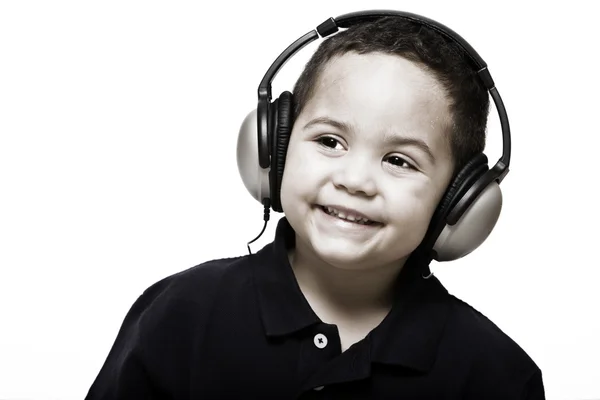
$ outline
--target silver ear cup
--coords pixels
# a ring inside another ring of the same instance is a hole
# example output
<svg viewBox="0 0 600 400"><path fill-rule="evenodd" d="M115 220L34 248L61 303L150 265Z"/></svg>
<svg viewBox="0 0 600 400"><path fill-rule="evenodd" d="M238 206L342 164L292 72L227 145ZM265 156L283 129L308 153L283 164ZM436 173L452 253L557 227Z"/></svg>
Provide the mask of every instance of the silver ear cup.
<svg viewBox="0 0 600 400"><path fill-rule="evenodd" d="M436 241L433 248L437 256L434 258L438 261L452 261L463 257L472 252L485 241L495 226L499 218L502 206L502 194L498 183L494 181L487 187L482 192L465 212L455 225L446 225Z"/></svg>
<svg viewBox="0 0 600 400"><path fill-rule="evenodd" d="M250 112L243 121L239 131L237 145L237 160L238 170L242 180L247 190L255 199L261 203L264 198L270 198L269 183L269 172L270 168L264 169L260 167L258 158L257 113L256 109Z"/></svg>

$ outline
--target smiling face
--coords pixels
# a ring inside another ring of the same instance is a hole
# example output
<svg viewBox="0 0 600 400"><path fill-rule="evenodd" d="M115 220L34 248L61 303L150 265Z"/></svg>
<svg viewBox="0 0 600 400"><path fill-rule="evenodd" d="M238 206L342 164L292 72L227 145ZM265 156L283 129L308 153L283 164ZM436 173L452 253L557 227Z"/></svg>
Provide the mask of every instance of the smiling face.
<svg viewBox="0 0 600 400"><path fill-rule="evenodd" d="M296 253L344 269L361 269L402 263L422 241L434 211L450 180L453 166L447 135L450 126L449 103L436 79L419 65L398 56L375 53L364 54L347 53L330 61L321 74L312 96L295 122L290 139L281 189L282 208L296 235Z"/></svg>

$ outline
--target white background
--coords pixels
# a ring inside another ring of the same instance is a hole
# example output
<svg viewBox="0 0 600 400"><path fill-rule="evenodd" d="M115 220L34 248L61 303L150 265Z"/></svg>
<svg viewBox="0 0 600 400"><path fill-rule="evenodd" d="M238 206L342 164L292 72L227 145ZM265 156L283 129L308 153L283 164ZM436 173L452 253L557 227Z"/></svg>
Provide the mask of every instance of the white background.
<svg viewBox="0 0 600 400"><path fill-rule="evenodd" d="M451 292L479 309L522 346L543 370L548 399L600 399L600 306L598 246L598 112L598 24L592 6L579 2L531 5L525 2L315 1L294 2L159 2L155 1L51 2L0 2L0 398L41 399L82 399L101 367L130 305L145 288L161 278L213 258L245 254L246 244L262 227L262 207L245 191L234 158L240 121L256 106L256 87L269 65L288 44L329 17L367 8L399 8L438 20L464 36L487 62L508 110L513 136L511 172L502 185L505 201L503 213L489 240L473 254L457 262L434 265L435 273ZM315 46L310 46L287 64L274 83L274 95L289 89ZM494 161L500 156L498 118L491 109L488 156ZM275 215L254 250L271 241L279 213Z"/></svg>

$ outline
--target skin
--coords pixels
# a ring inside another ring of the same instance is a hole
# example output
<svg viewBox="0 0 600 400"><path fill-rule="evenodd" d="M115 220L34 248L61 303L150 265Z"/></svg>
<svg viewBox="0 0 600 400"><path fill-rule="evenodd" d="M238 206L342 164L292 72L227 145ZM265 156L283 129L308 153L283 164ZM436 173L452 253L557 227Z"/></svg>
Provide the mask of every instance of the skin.
<svg viewBox="0 0 600 400"><path fill-rule="evenodd" d="M398 56L378 53L365 54L347 53L330 61L319 78L315 92L295 122L290 139L281 189L282 206L286 217L296 232L296 247L289 254L291 264L301 289L316 313L323 319L342 324L363 319L366 326L377 325L389 310L391 284L410 254L422 241L434 211L450 181L453 163L447 137L450 125L449 103L441 86L424 67ZM368 227L343 221L327 215L320 205L338 205L356 210L378 222Z"/></svg>

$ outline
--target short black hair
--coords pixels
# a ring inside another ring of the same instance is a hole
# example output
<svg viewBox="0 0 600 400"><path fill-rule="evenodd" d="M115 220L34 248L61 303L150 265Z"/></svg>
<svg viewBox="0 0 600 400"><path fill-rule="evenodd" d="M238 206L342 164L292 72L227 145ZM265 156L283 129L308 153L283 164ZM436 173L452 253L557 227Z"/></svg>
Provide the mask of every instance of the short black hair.
<svg viewBox="0 0 600 400"><path fill-rule="evenodd" d="M450 101L450 112L452 125L450 129L449 142L454 162L454 176L471 159L485 149L487 119L489 111L489 94L479 78L468 56L461 47L451 40L424 25L397 17L385 17L374 21L353 26L322 41L317 50L309 60L294 87L294 115L296 119L313 95L320 75L329 61L348 52L363 54L376 52L386 54L397 55L414 62L431 72L443 88Z"/></svg>

